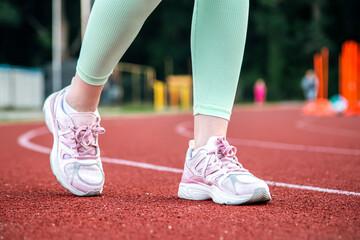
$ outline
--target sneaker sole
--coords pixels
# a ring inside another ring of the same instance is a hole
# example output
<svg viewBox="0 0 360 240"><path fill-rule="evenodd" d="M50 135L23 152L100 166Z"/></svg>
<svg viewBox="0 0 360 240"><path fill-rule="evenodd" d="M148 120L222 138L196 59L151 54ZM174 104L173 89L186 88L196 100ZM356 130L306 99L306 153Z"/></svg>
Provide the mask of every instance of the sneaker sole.
<svg viewBox="0 0 360 240"><path fill-rule="evenodd" d="M220 190L220 189L215 186L205 186L197 184L180 183L178 193L179 198L190 200L208 200L212 199L216 203L220 204L233 205L238 205L256 203L266 202L271 200L271 196L268 189L264 187L260 187L255 189L253 194L239 195L235 195L229 194Z"/></svg>
<svg viewBox="0 0 360 240"><path fill-rule="evenodd" d="M46 99L43 107L43 111L45 122L49 130L53 135L53 145L50 156L50 161L51 169L53 173L56 177L59 183L66 189L72 193L78 196L96 196L101 194L102 190L91 190L87 192L83 192L75 188L69 184L64 176L62 176L61 172L58 168L56 163L55 162L56 157L53 157L54 154L56 154L57 150L56 151L57 146L57 144L56 146L57 141L56 137L53 131L55 123L53 116L54 109L53 108L54 105L52 101L56 101L56 96L61 92L56 92L51 95Z"/></svg>

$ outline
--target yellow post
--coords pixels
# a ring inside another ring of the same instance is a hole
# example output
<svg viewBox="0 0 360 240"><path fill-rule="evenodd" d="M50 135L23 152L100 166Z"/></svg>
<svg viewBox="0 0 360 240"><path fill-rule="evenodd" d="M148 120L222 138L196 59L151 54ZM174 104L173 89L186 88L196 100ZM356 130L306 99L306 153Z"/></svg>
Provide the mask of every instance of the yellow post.
<svg viewBox="0 0 360 240"><path fill-rule="evenodd" d="M179 90L177 86L173 84L169 84L169 101L170 107L178 107L179 105Z"/></svg>
<svg viewBox="0 0 360 240"><path fill-rule="evenodd" d="M154 89L154 108L157 110L162 110L165 108L166 104L166 88L165 83L155 79L153 87Z"/></svg>
<svg viewBox="0 0 360 240"><path fill-rule="evenodd" d="M190 108L191 100L191 89L190 91L191 86L189 85L181 87L180 92L180 100L181 108L187 109Z"/></svg>
<svg viewBox="0 0 360 240"><path fill-rule="evenodd" d="M192 77L189 75L169 75L166 80L169 90L170 107L179 107L184 108L188 108L191 106L192 98L191 90L192 86Z"/></svg>

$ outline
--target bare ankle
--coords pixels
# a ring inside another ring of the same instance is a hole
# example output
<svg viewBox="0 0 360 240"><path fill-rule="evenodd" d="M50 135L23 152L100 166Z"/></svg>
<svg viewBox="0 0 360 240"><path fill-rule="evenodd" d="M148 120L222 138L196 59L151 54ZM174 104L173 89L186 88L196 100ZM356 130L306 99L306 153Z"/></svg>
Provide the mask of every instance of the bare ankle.
<svg viewBox="0 0 360 240"><path fill-rule="evenodd" d="M73 95L68 92L65 96L65 100L70 106L72 108L78 112L92 112L96 111L97 107L87 105L87 104L82 101L77 97Z"/></svg>
<svg viewBox="0 0 360 240"><path fill-rule="evenodd" d="M76 75L73 79L68 93L66 94L65 99L68 104L78 112L93 112L97 109L100 98L101 92L103 88L103 85L99 86L94 86L89 84L85 82L76 74Z"/></svg>
<svg viewBox="0 0 360 240"><path fill-rule="evenodd" d="M194 117L194 131L195 145L195 149L196 149L205 145L210 137L215 136L226 136L227 129L228 125L228 120L221 118L212 116L202 115L199 114Z"/></svg>

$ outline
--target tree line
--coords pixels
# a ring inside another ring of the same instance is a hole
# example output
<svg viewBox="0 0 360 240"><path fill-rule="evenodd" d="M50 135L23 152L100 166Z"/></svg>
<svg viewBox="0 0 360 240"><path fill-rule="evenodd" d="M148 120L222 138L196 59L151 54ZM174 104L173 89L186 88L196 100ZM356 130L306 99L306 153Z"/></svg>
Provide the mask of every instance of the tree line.
<svg viewBox="0 0 360 240"><path fill-rule="evenodd" d="M264 79L268 88L268 100L283 100L302 99L302 94L299 83L306 70L313 67L313 54L320 51L322 46L326 46L330 49L329 96L337 92L338 70L338 57L341 50L341 44L347 40L360 41L360 0L305 0L297 1L275 0L251 0L249 17L248 32L237 100L247 101L252 99L252 86L258 78ZM154 66L157 71L157 77L163 80L166 73L165 62L172 62L174 74L184 74L191 73L190 45L190 33L193 4L193 0L164 0L146 22L141 32L124 56L122 61ZM51 32L52 22L52 1L46 0L29 1L23 0L1 0L0 5L0 47L0 63L13 65L42 67L51 61L52 46ZM80 1L63 0L63 40L65 44L63 55L64 60L78 57L81 44L80 17Z"/></svg>

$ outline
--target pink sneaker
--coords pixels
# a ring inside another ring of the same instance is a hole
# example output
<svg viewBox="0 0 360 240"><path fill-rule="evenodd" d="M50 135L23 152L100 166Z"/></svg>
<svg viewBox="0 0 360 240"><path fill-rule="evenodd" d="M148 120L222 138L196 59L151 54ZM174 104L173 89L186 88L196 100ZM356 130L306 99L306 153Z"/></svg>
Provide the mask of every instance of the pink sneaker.
<svg viewBox="0 0 360 240"><path fill-rule="evenodd" d="M62 104L67 88L55 93L54 93L47 98L44 104L43 110L46 123L49 129L53 134L53 146L50 157L51 168L61 185L74 194L80 196L92 196L101 194L104 183L104 174L100 157L100 152L98 144L98 135L106 132L100 125L100 117L98 113L73 113L68 116L63 110Z"/></svg>
<svg viewBox="0 0 360 240"><path fill-rule="evenodd" d="M236 155L236 147L230 146L224 137L211 137L208 141L206 145L194 151L194 140L189 141L189 148L186 155L185 166L178 192L180 198L192 200L205 200L212 199L215 203L222 204L237 205L251 203L271 201L269 188L264 181L255 177L239 163Z"/></svg>

